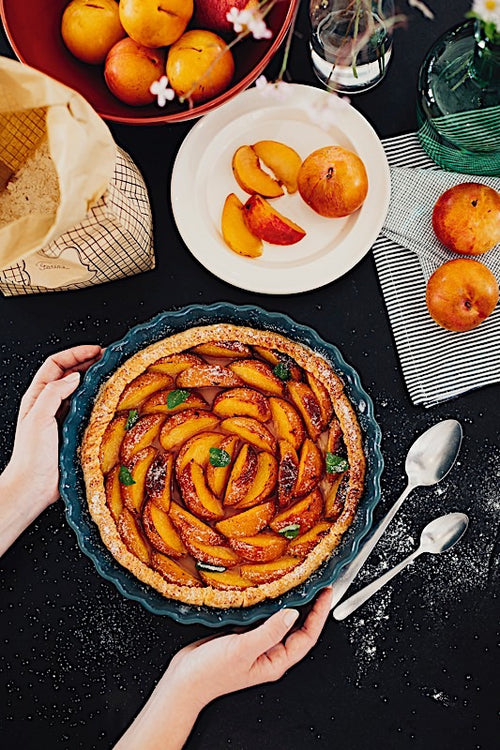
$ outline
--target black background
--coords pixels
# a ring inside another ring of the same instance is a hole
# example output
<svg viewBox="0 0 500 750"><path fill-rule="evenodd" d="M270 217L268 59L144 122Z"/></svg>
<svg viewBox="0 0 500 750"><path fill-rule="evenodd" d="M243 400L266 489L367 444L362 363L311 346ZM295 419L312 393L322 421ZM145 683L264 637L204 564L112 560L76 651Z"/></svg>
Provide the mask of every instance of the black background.
<svg viewBox="0 0 500 750"><path fill-rule="evenodd" d="M459 418L466 433L458 465L440 487L417 490L362 575L363 583L413 549L424 524L441 513L459 509L470 514L471 525L465 540L447 556L422 558L351 618L339 624L330 619L313 653L278 682L221 698L202 713L187 744L187 748L285 748L301 750L326 746L358 750L368 748L471 749L498 747L498 620L498 497L500 454L498 448L498 388L485 388L429 410L411 405L402 377L371 253L347 276L319 290L294 296L270 297L239 291L214 277L193 259L178 235L170 207L169 178L177 151L192 123L154 128L111 127L117 142L132 155L147 180L154 215L157 269L141 276L77 292L0 299L0 396L2 407L0 467L7 462L12 443L18 401L37 367L49 353L78 343L95 341L105 345L123 336L130 327L164 309L224 300L236 303L255 303L270 310L284 311L337 345L357 371L374 401L386 465L377 520L404 488L404 455L415 436L441 418ZM13 546L1 561L1 615L0 660L3 687L1 717L3 748L104 748L112 746L140 708L178 648L208 633L204 627L184 626L147 612L97 575L91 562L80 552L60 502L48 510ZM401 3L409 23L396 32L393 58L384 83L353 101L383 137L414 130L416 76L425 52L440 33L461 20L469 7L467 0L429 0L437 15L431 22ZM315 84L307 52L308 24L303 2L288 68L292 81ZM0 37L0 53L11 54L6 38Z"/></svg>

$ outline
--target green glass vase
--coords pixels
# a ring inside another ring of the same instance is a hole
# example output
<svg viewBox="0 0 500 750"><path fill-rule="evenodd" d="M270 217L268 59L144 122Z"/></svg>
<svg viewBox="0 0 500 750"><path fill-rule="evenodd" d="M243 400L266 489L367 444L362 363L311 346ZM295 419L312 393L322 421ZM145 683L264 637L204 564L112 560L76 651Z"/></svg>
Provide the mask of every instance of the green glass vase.
<svg viewBox="0 0 500 750"><path fill-rule="evenodd" d="M467 174L500 176L500 44L486 35L483 25L478 21L468 21L445 33L430 50L425 59L419 73L417 107L418 133L422 146L432 159L444 169Z"/></svg>

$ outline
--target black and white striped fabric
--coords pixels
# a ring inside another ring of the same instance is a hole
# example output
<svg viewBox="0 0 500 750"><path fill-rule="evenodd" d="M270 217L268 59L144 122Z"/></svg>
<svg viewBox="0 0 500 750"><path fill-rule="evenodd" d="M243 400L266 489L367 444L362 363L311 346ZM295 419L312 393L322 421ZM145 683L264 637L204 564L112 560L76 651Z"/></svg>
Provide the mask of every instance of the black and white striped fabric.
<svg viewBox="0 0 500 750"><path fill-rule="evenodd" d="M373 248L376 265L405 380L413 403L428 407L447 400L473 389L500 382L500 305L478 328L466 333L451 332L438 327L430 317L425 304L426 280L435 268L455 256L440 245L434 237L431 222L432 211L436 198L451 185L466 181L478 181L500 190L500 179L442 172L423 151L416 134L409 134L385 140L383 144L391 169L391 204L384 227ZM500 280L500 246L481 257Z"/></svg>

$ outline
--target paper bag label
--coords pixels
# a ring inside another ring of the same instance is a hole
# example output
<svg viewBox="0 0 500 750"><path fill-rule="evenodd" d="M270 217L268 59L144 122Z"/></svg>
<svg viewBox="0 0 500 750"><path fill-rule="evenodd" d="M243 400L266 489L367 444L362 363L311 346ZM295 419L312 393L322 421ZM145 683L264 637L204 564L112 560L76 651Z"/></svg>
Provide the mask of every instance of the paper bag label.
<svg viewBox="0 0 500 750"><path fill-rule="evenodd" d="M58 257L47 256L41 250L24 259L25 269L30 278L30 286L40 286L52 289L75 283L90 282L95 276L95 271L92 271L81 262L77 249L69 247L64 249Z"/></svg>

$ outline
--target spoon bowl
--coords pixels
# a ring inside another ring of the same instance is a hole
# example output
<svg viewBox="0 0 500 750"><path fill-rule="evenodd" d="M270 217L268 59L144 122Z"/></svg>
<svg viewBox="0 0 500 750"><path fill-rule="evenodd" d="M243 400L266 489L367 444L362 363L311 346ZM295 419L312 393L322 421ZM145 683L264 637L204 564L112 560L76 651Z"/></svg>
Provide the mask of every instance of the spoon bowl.
<svg viewBox="0 0 500 750"><path fill-rule="evenodd" d="M422 532L420 542L420 551L435 554L443 552L454 546L461 538L467 529L469 521L468 516L462 513L457 512L444 515L435 519L425 526Z"/></svg>
<svg viewBox="0 0 500 750"><path fill-rule="evenodd" d="M420 435L410 448L405 463L405 469L410 485L414 487L421 486L430 486L442 480L448 473L454 464L459 451L463 435L462 427L459 422L453 419L449 419L437 423Z"/></svg>

